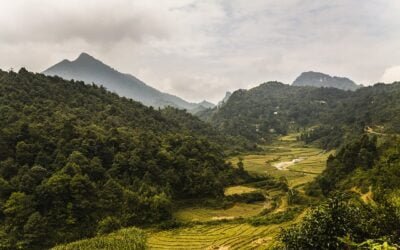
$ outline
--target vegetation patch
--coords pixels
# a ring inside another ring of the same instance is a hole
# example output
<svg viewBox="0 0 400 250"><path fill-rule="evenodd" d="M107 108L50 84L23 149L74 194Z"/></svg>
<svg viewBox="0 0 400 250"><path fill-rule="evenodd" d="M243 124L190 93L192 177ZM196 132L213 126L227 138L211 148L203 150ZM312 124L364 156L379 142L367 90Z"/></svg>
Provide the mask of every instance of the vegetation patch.
<svg viewBox="0 0 400 250"><path fill-rule="evenodd" d="M226 188L224 193L225 195L225 196L237 194L240 194L253 192L258 190L255 188L250 187L241 185L237 185L239 186L233 186Z"/></svg>
<svg viewBox="0 0 400 250"><path fill-rule="evenodd" d="M215 209L203 207L192 207L180 209L173 215L177 220L182 221L198 221L202 222L211 220L222 219L222 218L227 219L227 218L231 219L239 217L249 217L254 216L260 213L264 208L264 203L259 203L254 204L236 203L232 207L225 209Z"/></svg>
<svg viewBox="0 0 400 250"><path fill-rule="evenodd" d="M68 250L89 249L93 250L114 249L135 250L139 250L146 249L146 236L141 230L131 227L132 228L123 229L111 234L102 236L98 236L90 239L82 240L71 243L64 245L62 245L52 248L54 250Z"/></svg>

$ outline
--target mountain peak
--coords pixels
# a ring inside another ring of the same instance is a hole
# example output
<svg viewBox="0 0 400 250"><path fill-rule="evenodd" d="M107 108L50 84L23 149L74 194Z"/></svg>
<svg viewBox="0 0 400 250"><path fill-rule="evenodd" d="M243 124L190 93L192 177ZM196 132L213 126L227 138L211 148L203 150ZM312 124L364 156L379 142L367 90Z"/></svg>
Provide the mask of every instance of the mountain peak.
<svg viewBox="0 0 400 250"><path fill-rule="evenodd" d="M331 87L346 90L355 90L360 87L353 81L348 78L344 77L331 76L320 72L308 71L309 72L304 72L299 76L295 80L292 85L295 86L301 86L324 87Z"/></svg>
<svg viewBox="0 0 400 250"><path fill-rule="evenodd" d="M92 56L85 52L82 52L75 61L76 62L100 62L100 61Z"/></svg>
<svg viewBox="0 0 400 250"><path fill-rule="evenodd" d="M79 56L78 58L92 58L94 57L85 52L82 52Z"/></svg>

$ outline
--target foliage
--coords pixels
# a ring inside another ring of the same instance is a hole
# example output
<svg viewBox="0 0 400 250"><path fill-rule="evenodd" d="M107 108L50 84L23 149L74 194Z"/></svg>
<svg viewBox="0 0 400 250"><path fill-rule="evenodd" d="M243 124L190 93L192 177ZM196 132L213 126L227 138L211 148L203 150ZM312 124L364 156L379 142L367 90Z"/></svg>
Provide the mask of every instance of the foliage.
<svg viewBox="0 0 400 250"><path fill-rule="evenodd" d="M284 222L290 221L296 218L303 210L301 207L292 207L288 209L288 210L275 213L268 213L264 215L253 217L248 219L249 224L253 225L254 226L269 225L274 224L280 224Z"/></svg>
<svg viewBox="0 0 400 250"><path fill-rule="evenodd" d="M283 135L287 134L289 130L295 130L317 124L323 116L336 106L339 101L347 97L348 93L341 90L330 88L296 87L287 85L277 82L268 82L249 90L239 90L233 93L226 104L219 108L214 108L214 112L210 114L209 121L221 130L233 135L239 135L254 141L269 141L276 135Z"/></svg>
<svg viewBox="0 0 400 250"><path fill-rule="evenodd" d="M306 249L312 248L325 249L347 248L390 249L390 245L398 245L400 237L399 231L400 215L400 208L398 200L398 194L400 186L399 168L400 164L400 154L399 139L395 137L381 138L378 144L376 136L364 135L358 139L350 141L342 146L335 156L329 156L326 169L307 190L307 194L315 194L321 190L322 194L328 196L339 190L344 191L357 189L370 190L364 195L370 195L370 199L361 201L357 198L345 199L341 196L333 197L329 202L314 209L308 217L299 225L288 230L282 232L281 237L287 248ZM352 197L358 197L358 193L353 193Z"/></svg>
<svg viewBox="0 0 400 250"><path fill-rule="evenodd" d="M293 188L289 188L286 195L287 199L288 205L296 205L306 204L308 201L307 197L300 193L297 189Z"/></svg>
<svg viewBox="0 0 400 250"><path fill-rule="evenodd" d="M312 143L318 141L320 146L323 148L328 149L336 148L340 146L340 145L343 141L343 136L345 133L344 129L339 126L325 125L320 125L318 126L310 129L302 133L301 134L298 139L302 140L303 141L307 144Z"/></svg>
<svg viewBox="0 0 400 250"><path fill-rule="evenodd" d="M290 228L282 230L280 237L285 246L285 249L344 249L348 244L341 239L346 237L349 241L358 242L362 242L368 239L378 239L384 237L394 244L398 243L399 237L398 224L400 221L400 216L393 207L387 204L375 207L358 201L348 200L345 196L338 194L329 199L327 202L313 209L301 223Z"/></svg>
<svg viewBox="0 0 400 250"><path fill-rule="evenodd" d="M82 82L66 81L59 78L30 73L22 68L18 73L0 71L0 200L1 206L0 221L2 231L0 244L11 249L18 248L42 249L52 245L111 231L123 226L139 225L159 222L170 218L172 201L183 198L197 197L218 197L223 195L224 186L233 184L231 180L241 180L249 177L243 169L239 170L224 161L224 152L219 144L220 136L208 125L187 113L170 108L165 110L156 110L109 92L102 87L86 85Z"/></svg>
<svg viewBox="0 0 400 250"><path fill-rule="evenodd" d="M326 168L322 174L317 178L315 183L309 187L308 194L318 193L319 192L311 189L321 189L323 194L327 196L330 192L339 188L345 178L346 178L357 169L370 170L373 168L379 157L379 153L377 147L377 140L376 136L363 135L362 137L357 140L347 143L340 148L335 156L330 155L327 161Z"/></svg>
<svg viewBox="0 0 400 250"><path fill-rule="evenodd" d="M122 224L118 218L110 216L108 216L101 220L98 224L98 226L97 230L98 234L105 234L110 233L117 230L121 228L121 224Z"/></svg>
<svg viewBox="0 0 400 250"><path fill-rule="evenodd" d="M238 202L251 203L265 201L265 197L264 194L258 191L256 191L254 192L244 193L240 194L234 194L227 196L226 197L227 201Z"/></svg>
<svg viewBox="0 0 400 250"><path fill-rule="evenodd" d="M128 229L123 229L114 233L107 235L102 236L98 236L93 238L79 241L64 245L57 246L52 249L56 250L64 250L87 249L97 250L104 249L112 249L135 250L139 250L146 249L146 238L144 233L140 230L136 228L132 227Z"/></svg>
<svg viewBox="0 0 400 250"><path fill-rule="evenodd" d="M356 243L352 241L347 237L343 237L345 238L339 238L346 246L347 248L352 249L361 249L380 250L395 250L399 249L400 246L387 244L389 243L388 242L384 240L367 240L363 242L359 243Z"/></svg>
<svg viewBox="0 0 400 250"><path fill-rule="evenodd" d="M309 143L318 143L323 149L331 149L339 146L349 139L357 138L369 127L380 126L385 133L400 133L400 83L394 83L389 85L381 84L361 88L355 91L346 91L334 88L324 88L291 86L276 82L267 82L249 90L236 90L224 105L202 114L202 119L209 121L218 129L228 134L239 136L258 142L269 142L278 135L284 135L291 131L301 132L299 139Z"/></svg>

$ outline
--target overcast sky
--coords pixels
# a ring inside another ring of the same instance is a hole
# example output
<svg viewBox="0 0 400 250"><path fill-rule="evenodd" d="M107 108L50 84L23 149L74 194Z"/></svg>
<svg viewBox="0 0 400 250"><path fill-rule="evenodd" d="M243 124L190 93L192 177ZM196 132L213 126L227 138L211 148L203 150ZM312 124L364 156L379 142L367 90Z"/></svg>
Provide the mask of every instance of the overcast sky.
<svg viewBox="0 0 400 250"><path fill-rule="evenodd" d="M0 24L0 66L3 70L18 69L23 66L32 71L40 72L63 59L74 59L84 51L123 72L132 74L154 87L192 101L208 100L216 102L222 98L226 91L252 87L269 80L277 80L290 84L301 72L312 70L339 76L346 76L359 83L370 84L375 82L400 80L400 0L332 0L328 1L314 0L169 0L155 1L149 0L68 0L0 0L1 5Z"/></svg>

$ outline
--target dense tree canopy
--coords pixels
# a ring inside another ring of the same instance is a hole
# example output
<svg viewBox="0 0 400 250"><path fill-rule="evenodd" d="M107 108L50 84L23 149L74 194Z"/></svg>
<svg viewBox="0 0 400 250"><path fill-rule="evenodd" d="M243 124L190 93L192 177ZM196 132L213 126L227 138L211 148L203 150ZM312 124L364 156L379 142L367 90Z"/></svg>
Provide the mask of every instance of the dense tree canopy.
<svg viewBox="0 0 400 250"><path fill-rule="evenodd" d="M391 204L377 205L373 206L366 204L361 201L347 198L344 195L338 194L312 210L304 219L300 224L291 227L282 231L280 237L284 244L284 249L333 249L390 249L388 248L376 248L368 247L367 242L388 242L392 245L398 246L400 234L398 228L400 221L400 214Z"/></svg>
<svg viewBox="0 0 400 250"><path fill-rule="evenodd" d="M312 126L310 125L318 124L322 117L337 106L339 101L347 97L350 93L339 89L331 88L297 87L287 85L277 82L268 82L249 90L239 90L233 93L226 103L219 108L215 108L208 116L209 121L221 130L231 134L241 135L249 139L258 141L267 140L272 136L278 134L285 134L292 130Z"/></svg>
<svg viewBox="0 0 400 250"><path fill-rule="evenodd" d="M277 135L284 135L290 131L302 132L299 138L307 143L318 142L322 148L335 148L342 144L349 137L356 138L363 133L366 128L378 126L384 133L400 133L400 83L395 83L388 85L382 84L361 88L356 91L346 91L334 88L323 88L291 86L276 82L269 82L248 90L236 90L224 105L198 114L201 118L208 121L220 130L232 135L239 135L253 141L264 142Z"/></svg>
<svg viewBox="0 0 400 250"><path fill-rule="evenodd" d="M153 223L170 217L171 203L174 199L190 197L219 196L223 194L223 187L244 173L235 169L224 161L224 153L219 143L219 134L208 125L183 111L170 108L160 111L125 98L121 98L101 87L86 85L82 82L66 81L59 78L30 73L23 69L18 72L0 72L0 201L1 205L0 222L0 246L5 249L26 248L41 248L51 245L103 232L123 226Z"/></svg>

